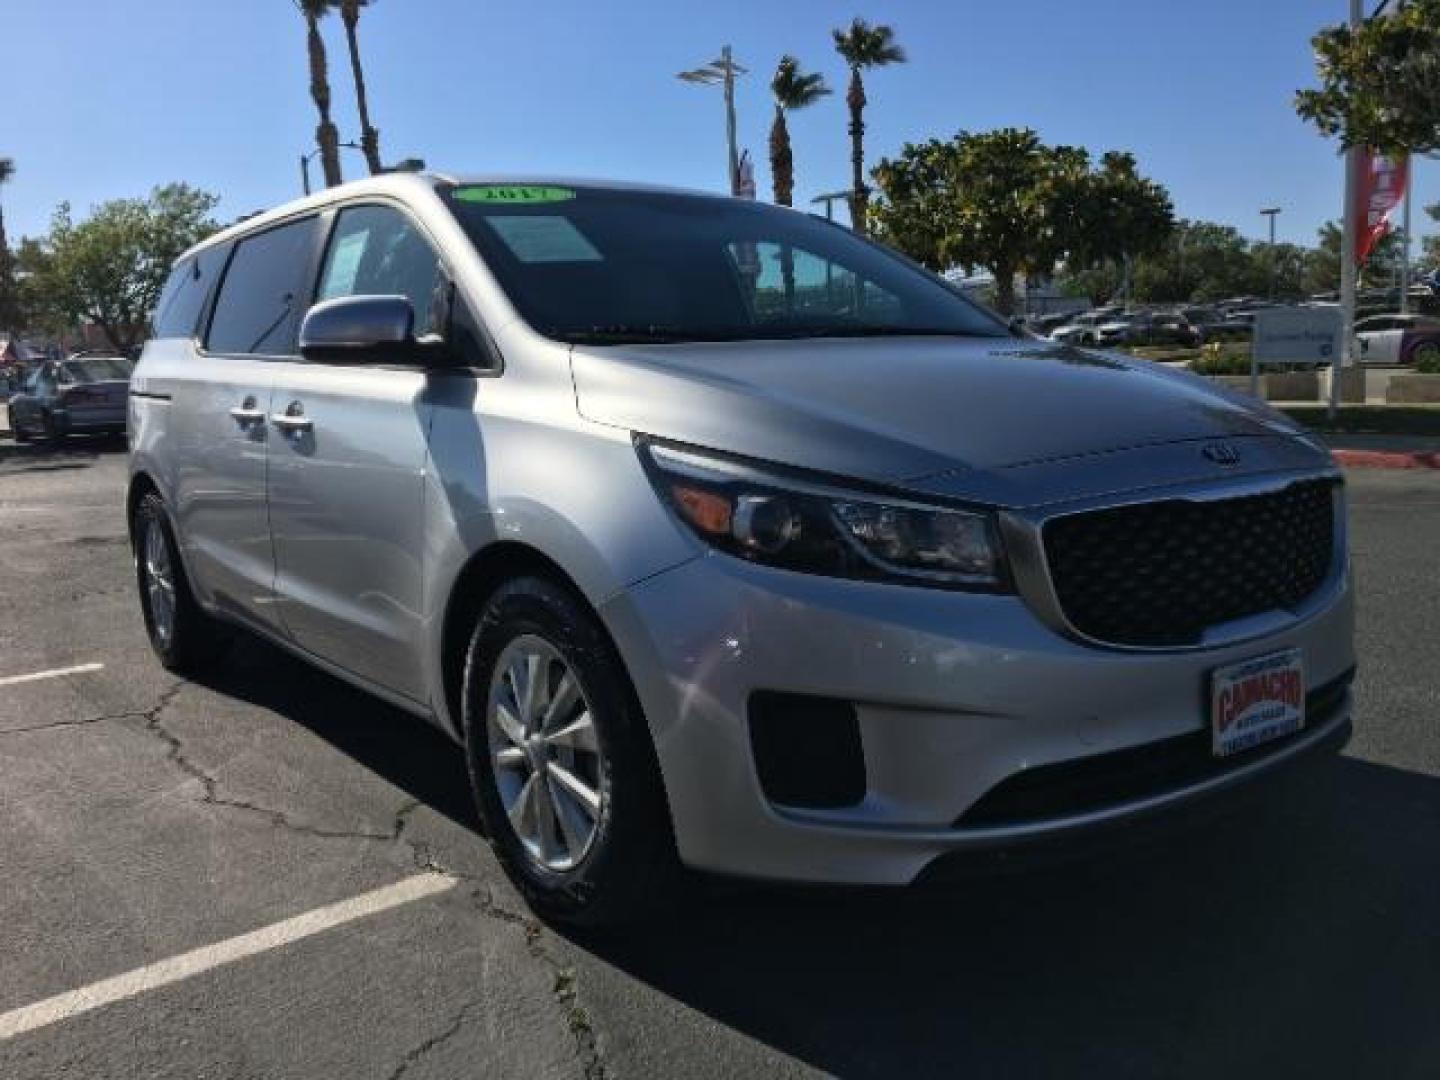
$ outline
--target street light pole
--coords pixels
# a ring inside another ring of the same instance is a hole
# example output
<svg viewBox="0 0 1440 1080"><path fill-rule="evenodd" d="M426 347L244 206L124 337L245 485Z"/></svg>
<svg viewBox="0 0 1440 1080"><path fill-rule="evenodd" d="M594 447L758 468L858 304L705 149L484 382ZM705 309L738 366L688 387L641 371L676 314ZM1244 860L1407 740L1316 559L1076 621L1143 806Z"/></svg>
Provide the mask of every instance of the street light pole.
<svg viewBox="0 0 1440 1080"><path fill-rule="evenodd" d="M1260 214L1269 218L1269 252L1271 264L1271 300L1276 299L1278 294L1278 262L1276 256L1276 219L1283 210L1279 206L1261 209Z"/></svg>
<svg viewBox="0 0 1440 1080"><path fill-rule="evenodd" d="M731 45L724 45L718 58L699 68L678 73L677 78L683 81L700 85L721 85L723 89L726 117L729 189L732 196L739 194L740 169L734 90L735 78L748 70L734 61Z"/></svg>
<svg viewBox="0 0 1440 1080"><path fill-rule="evenodd" d="M304 194L308 196L312 193L309 164L311 160L321 152L319 147L307 153L300 155L300 165L302 177L302 186ZM345 141L337 144L337 148L346 148L363 151L363 146L353 141Z"/></svg>

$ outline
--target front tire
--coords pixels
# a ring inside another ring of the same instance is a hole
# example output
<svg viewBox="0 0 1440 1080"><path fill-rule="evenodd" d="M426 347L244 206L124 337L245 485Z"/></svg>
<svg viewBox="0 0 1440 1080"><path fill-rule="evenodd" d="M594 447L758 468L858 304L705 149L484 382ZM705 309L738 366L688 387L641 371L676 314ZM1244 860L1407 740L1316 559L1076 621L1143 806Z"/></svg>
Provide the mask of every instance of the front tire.
<svg viewBox="0 0 1440 1080"><path fill-rule="evenodd" d="M570 591L546 579L525 576L501 586L485 604L470 641L464 672L463 715L467 761L479 812L497 858L532 908L543 917L572 925L595 926L630 921L652 906L672 885L677 864L662 783L647 726L624 666L594 614Z"/></svg>
<svg viewBox="0 0 1440 1080"><path fill-rule="evenodd" d="M214 666L224 653L230 641L230 635L224 626L205 614L194 599L162 500L153 490L140 500L132 521L138 589L145 626L152 648L164 667L179 674L194 675Z"/></svg>

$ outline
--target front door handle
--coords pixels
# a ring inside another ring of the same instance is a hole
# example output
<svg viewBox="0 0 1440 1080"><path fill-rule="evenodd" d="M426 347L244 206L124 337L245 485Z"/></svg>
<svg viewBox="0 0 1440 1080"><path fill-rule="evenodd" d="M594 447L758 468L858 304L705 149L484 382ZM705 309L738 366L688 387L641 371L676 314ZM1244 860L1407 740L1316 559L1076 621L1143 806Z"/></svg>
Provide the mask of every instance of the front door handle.
<svg viewBox="0 0 1440 1080"><path fill-rule="evenodd" d="M303 405L298 401L292 401L287 407L285 412L274 414L270 417L271 423L284 432L288 434L313 431L313 421L304 415Z"/></svg>
<svg viewBox="0 0 1440 1080"><path fill-rule="evenodd" d="M257 403L255 396L246 396L241 405L230 409L229 413L240 426L245 427L253 423L263 422L265 418L264 411L256 407Z"/></svg>

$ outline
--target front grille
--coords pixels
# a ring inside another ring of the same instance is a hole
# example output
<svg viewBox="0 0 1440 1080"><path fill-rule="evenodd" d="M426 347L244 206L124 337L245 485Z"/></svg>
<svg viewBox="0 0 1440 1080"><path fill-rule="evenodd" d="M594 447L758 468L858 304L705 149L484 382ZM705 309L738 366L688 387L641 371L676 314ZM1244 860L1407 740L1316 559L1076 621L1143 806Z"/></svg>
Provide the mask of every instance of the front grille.
<svg viewBox="0 0 1440 1080"><path fill-rule="evenodd" d="M1098 641L1134 647L1177 647L1198 644L1207 628L1239 618L1300 605L1324 583L1332 566L1334 538L1334 480L1299 481L1279 491L1212 501L1170 500L1068 515L1045 524L1043 537L1053 585L1066 619L1078 632Z"/></svg>
<svg viewBox="0 0 1440 1080"><path fill-rule="evenodd" d="M1242 766L1271 757L1332 719L1345 701L1354 674L1353 670L1307 693L1306 717L1304 729L1225 758L1214 757L1210 728L1139 746L1027 769L1010 776L992 788L954 822L956 827L1016 825L1087 813L1181 789L1220 777Z"/></svg>

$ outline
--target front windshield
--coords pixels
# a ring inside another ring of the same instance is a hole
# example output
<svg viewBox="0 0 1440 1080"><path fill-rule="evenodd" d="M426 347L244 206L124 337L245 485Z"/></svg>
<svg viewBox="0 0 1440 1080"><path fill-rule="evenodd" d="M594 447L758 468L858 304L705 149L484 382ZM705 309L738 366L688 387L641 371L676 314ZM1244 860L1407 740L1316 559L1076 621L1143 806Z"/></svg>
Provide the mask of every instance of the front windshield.
<svg viewBox="0 0 1440 1080"><path fill-rule="evenodd" d="M759 204L701 196L581 188L467 184L445 193L451 208L522 317L539 332L559 340L578 343L717 341L798 338L923 335L1006 336L1005 325L922 270L834 225L801 214Z"/></svg>

